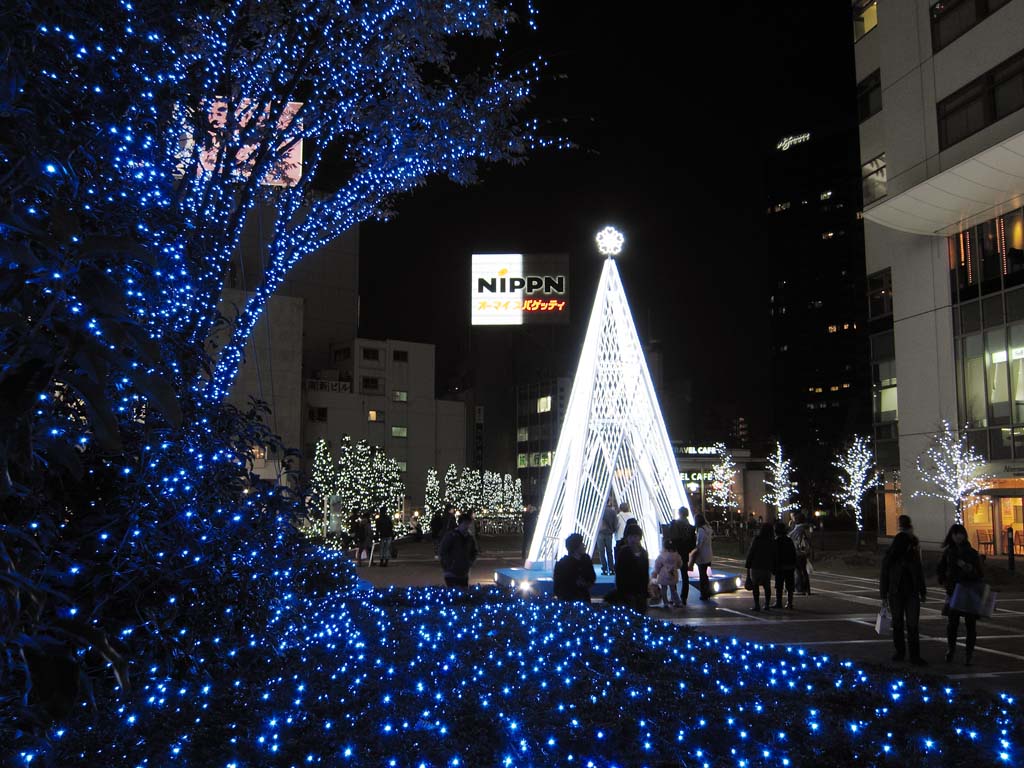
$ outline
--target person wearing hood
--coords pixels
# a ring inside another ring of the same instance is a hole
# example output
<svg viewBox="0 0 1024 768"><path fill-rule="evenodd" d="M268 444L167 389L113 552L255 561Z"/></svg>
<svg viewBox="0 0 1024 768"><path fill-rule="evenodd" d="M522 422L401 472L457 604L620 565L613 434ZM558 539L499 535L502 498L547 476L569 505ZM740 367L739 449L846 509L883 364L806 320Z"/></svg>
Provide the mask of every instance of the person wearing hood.
<svg viewBox="0 0 1024 768"><path fill-rule="evenodd" d="M642 528L632 519L624 528L624 542L616 551L615 576L616 590L622 602L640 613L645 614L647 610L648 588L650 569L648 553L642 546Z"/></svg>
<svg viewBox="0 0 1024 768"><path fill-rule="evenodd" d="M909 645L909 661L916 666L924 666L928 663L920 656L919 620L921 604L926 600L926 587L918 538L914 535L911 517L901 514L898 518L899 532L894 538L883 559L880 581L880 594L883 604L889 606L892 618L893 639L895 650L892 661L902 661L906 656ZM906 627L906 639L903 635Z"/></svg>
<svg viewBox="0 0 1024 768"><path fill-rule="evenodd" d="M944 586L948 597L951 598L957 584L981 585L983 575L981 559L977 551L971 547L966 529L962 524L955 524L950 527L943 543L943 552L937 567L937 576L940 585ZM945 658L946 662L952 662L954 658L961 615L965 622L966 641L965 648L965 665L971 665L973 652L976 642L976 627L977 615L950 609L947 602L947 635L948 649Z"/></svg>
<svg viewBox="0 0 1024 768"><path fill-rule="evenodd" d="M578 533L572 533L567 537L565 542L567 553L555 565L553 575L553 591L556 598L565 601L590 603L590 590L596 580L592 559L587 553L583 536Z"/></svg>

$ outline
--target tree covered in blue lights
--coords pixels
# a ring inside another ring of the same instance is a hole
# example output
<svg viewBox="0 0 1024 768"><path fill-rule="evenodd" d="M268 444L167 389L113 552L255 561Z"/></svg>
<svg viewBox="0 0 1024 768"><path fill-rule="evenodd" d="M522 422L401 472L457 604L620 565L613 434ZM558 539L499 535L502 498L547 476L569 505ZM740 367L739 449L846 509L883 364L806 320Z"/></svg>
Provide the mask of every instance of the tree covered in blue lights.
<svg viewBox="0 0 1024 768"><path fill-rule="evenodd" d="M389 215L393 199L435 175L471 183L481 162L514 161L542 142L519 116L539 73L536 62L506 64L504 50L519 18L508 3L479 0L344 2L340 0L97 0L12 0L0 8L0 394L0 612L0 640L0 745L24 745L87 698L101 703L136 690L134 678L151 668L171 675L220 657L210 642L236 643L256 628L268 628L303 547L293 526L307 488L290 470L278 485L255 476L253 460L267 450L288 452L262 421L267 407L256 400L241 409L224 404L248 335L272 293L300 258L364 220ZM268 223L258 282L224 340L218 335L227 324L218 309L243 227L256 210Z"/></svg>

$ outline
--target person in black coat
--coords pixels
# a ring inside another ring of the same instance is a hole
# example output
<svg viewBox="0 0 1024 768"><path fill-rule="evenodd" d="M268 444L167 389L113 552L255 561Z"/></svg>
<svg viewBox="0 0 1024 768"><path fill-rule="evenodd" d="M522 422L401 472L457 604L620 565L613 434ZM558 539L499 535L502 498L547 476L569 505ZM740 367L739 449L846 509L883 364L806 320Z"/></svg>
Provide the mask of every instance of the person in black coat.
<svg viewBox="0 0 1024 768"><path fill-rule="evenodd" d="M677 509L677 518L669 525L666 538L675 542L676 550L684 561L680 571L682 575L682 581L680 589L680 602L685 606L687 602L690 587L689 578L689 566L686 561L690 552L696 547L696 528L687 520L690 513L688 508L684 506Z"/></svg>
<svg viewBox="0 0 1024 768"><path fill-rule="evenodd" d="M952 597L957 584L968 584L981 585L983 576L981 559L977 551L971 547L966 529L961 524L955 524L950 527L943 543L943 552L937 567L937 575L939 583L944 586L948 597ZM947 636L948 648L945 659L948 663L954 660L960 617L964 617L966 630L965 665L971 665L973 652L976 642L976 615L957 611L949 608L947 600Z"/></svg>
<svg viewBox="0 0 1024 768"><path fill-rule="evenodd" d="M589 603L591 599L590 589L597 580L592 560L586 552L583 536L574 532L566 538L567 554L556 563L553 575L553 590L556 598L560 600L584 602Z"/></svg>
<svg viewBox="0 0 1024 768"><path fill-rule="evenodd" d="M443 570L446 586L467 588L470 568L477 557L477 550L475 541L469 531L472 517L469 513L462 513L458 519L456 527L446 533L439 546L439 556Z"/></svg>
<svg viewBox="0 0 1024 768"><path fill-rule="evenodd" d="M898 519L899 532L894 538L883 559L880 581L880 595L884 605L888 605L892 616L893 639L895 650L892 661L903 661L909 648L910 663L920 666L928 664L920 657L919 621L921 604L926 600L926 587L918 539L913 533L911 517L901 514ZM907 630L904 639L904 626Z"/></svg>
<svg viewBox="0 0 1024 768"><path fill-rule="evenodd" d="M765 597L765 603L764 607L766 611L770 609L771 591L771 576L776 567L776 548L773 539L773 526L769 523L763 523L753 541L749 549L745 564L748 571L748 577L753 582L754 610L760 612L760 591L763 587Z"/></svg>
<svg viewBox="0 0 1024 768"><path fill-rule="evenodd" d="M376 533L381 545L379 565L386 568L391 557L391 551L394 538L394 528L392 516L390 510L382 510L379 515L376 522Z"/></svg>
<svg viewBox="0 0 1024 768"><path fill-rule="evenodd" d="M795 546L788 534L789 532L784 522L778 521L774 525L776 555L775 574L775 585L776 593L775 608L782 608L782 600L784 587L787 596L786 609L792 609L797 555Z"/></svg>
<svg viewBox="0 0 1024 768"><path fill-rule="evenodd" d="M642 530L634 520L626 524L624 532L623 543L616 551L615 577L616 591L621 602L642 614L646 614L647 606L649 576L650 570L648 554L641 544Z"/></svg>

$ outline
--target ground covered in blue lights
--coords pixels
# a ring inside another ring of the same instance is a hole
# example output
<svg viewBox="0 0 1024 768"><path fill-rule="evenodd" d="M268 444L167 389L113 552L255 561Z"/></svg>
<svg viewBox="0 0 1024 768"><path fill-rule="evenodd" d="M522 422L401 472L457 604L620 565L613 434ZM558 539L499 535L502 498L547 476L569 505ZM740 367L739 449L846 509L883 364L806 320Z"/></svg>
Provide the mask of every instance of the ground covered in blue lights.
<svg viewBox="0 0 1024 768"><path fill-rule="evenodd" d="M197 638L177 669L137 671L135 689L94 714L83 707L79 717L54 731L50 748L20 754L22 764L247 768L254 766L697 766L1006 765L1020 762L1022 716L1016 700L972 693L798 650L713 639L661 622L643 619L619 607L578 606L513 598L493 589L460 593L434 588L359 592L350 563L334 554L310 552L311 582L282 595L270 624L231 642L219 637Z"/></svg>

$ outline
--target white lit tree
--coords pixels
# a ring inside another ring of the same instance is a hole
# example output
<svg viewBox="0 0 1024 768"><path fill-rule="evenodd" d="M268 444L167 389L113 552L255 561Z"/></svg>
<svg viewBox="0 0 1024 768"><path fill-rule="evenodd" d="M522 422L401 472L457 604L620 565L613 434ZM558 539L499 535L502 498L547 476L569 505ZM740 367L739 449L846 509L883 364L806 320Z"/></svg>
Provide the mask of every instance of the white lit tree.
<svg viewBox="0 0 1024 768"><path fill-rule="evenodd" d="M511 508L514 513L518 515L522 513L524 505L522 490L522 479L517 477L514 482L512 499L511 502L512 506Z"/></svg>
<svg viewBox="0 0 1024 768"><path fill-rule="evenodd" d="M792 463L784 457L781 443L777 442L775 452L768 458L765 483L766 491L762 499L764 503L774 508L779 518L783 518L785 513L799 509L799 505L795 499L797 491L797 484L792 478Z"/></svg>
<svg viewBox="0 0 1024 768"><path fill-rule="evenodd" d="M506 513L518 516L521 512L521 508L514 503L515 491L515 482L511 474L507 473L504 476L502 488L502 508Z"/></svg>
<svg viewBox="0 0 1024 768"><path fill-rule="evenodd" d="M717 443L714 447L716 454L720 457L719 462L712 467L711 474L710 488L707 493L708 500L713 507L721 511L728 522L731 518L731 512L737 510L739 505L735 486L737 470L735 462L731 454L723 443Z"/></svg>
<svg viewBox="0 0 1024 768"><path fill-rule="evenodd" d="M451 464L446 471L444 478L444 502L445 506L458 507L460 502L459 474L455 464Z"/></svg>
<svg viewBox="0 0 1024 768"><path fill-rule="evenodd" d="M981 471L986 459L968 444L966 430L957 436L948 420L942 420L940 427L931 445L916 461L917 470L923 482L933 487L913 492L913 497L928 496L948 502L954 506L954 522L963 525L965 501L981 489L992 476Z"/></svg>
<svg viewBox="0 0 1024 768"><path fill-rule="evenodd" d="M502 485L500 473L488 470L483 472L483 494L481 507L489 513L497 514L501 512L502 508Z"/></svg>
<svg viewBox="0 0 1024 768"><path fill-rule="evenodd" d="M334 495L337 483L336 470L331 455L329 444L326 440L321 439L316 444L312 472L312 491L310 495L310 513L313 517L315 533L326 535L328 527L329 503L330 497Z"/></svg>
<svg viewBox="0 0 1024 768"><path fill-rule="evenodd" d="M850 510L854 516L857 532L857 545L860 546L864 528L862 502L867 491L878 483L878 474L874 467L874 459L869 440L863 436L855 436L851 444L834 459L833 465L838 471L838 483L834 498L837 504Z"/></svg>
<svg viewBox="0 0 1024 768"><path fill-rule="evenodd" d="M427 477L424 498L424 513L427 521L441 508L440 486L436 469L432 467L427 471Z"/></svg>

